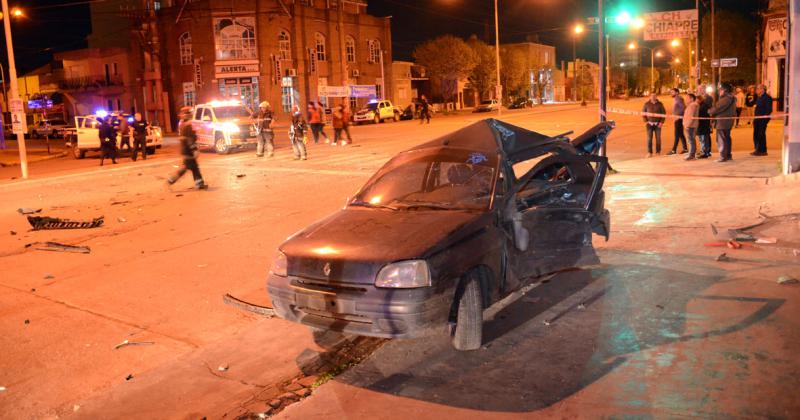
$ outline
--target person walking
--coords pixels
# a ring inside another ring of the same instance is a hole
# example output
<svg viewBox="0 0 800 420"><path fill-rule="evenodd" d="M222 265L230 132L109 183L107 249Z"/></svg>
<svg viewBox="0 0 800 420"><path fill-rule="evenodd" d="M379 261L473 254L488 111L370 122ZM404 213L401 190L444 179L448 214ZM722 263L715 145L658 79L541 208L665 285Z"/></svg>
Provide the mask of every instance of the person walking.
<svg viewBox="0 0 800 420"><path fill-rule="evenodd" d="M709 102L707 99L711 96L706 94L704 89L698 89L697 99L698 107L698 123L696 131L696 135L698 139L699 146L699 150L696 156L697 159L705 159L711 156L711 121L708 112L710 108Z"/></svg>
<svg viewBox="0 0 800 420"><path fill-rule="evenodd" d="M677 152L677 148L680 141L682 148L681 154L687 153L686 138L684 132L684 127L682 117L685 111L686 105L684 100L677 88L672 88L670 91L670 95L674 100L672 114L676 117L674 123L674 143L671 151L666 154L669 155L675 155Z"/></svg>
<svg viewBox="0 0 800 420"><path fill-rule="evenodd" d="M120 142L118 150L121 151L126 147L128 151L132 150L130 139L130 131L128 121L126 117L120 113L113 119L114 127L116 131L120 136Z"/></svg>
<svg viewBox="0 0 800 420"><path fill-rule="evenodd" d="M689 146L689 150L688 154L685 158L685 160L695 160L697 148L695 138L697 129L699 125L699 120L697 119L699 112L699 103L695 94L689 93L688 95L689 101L685 109L683 116L683 122L686 132L687 141Z"/></svg>
<svg viewBox="0 0 800 420"><path fill-rule="evenodd" d="M101 145L101 161L100 166L103 166L105 158L111 158L113 164L117 164L116 157L117 159L117 133L113 125L112 118L110 115L102 119L98 131Z"/></svg>
<svg viewBox="0 0 800 420"><path fill-rule="evenodd" d="M294 105L291 123L289 131L289 136L292 146L295 160L307 160L307 155L306 145L307 139L305 135L307 125L298 106Z"/></svg>
<svg viewBox="0 0 800 420"><path fill-rule="evenodd" d="M137 159L139 151L141 151L143 160L147 160L147 153L146 138L149 130L149 126L148 122L144 120L141 114L137 112L134 116L134 120L131 125L131 129L133 134L133 146L132 159L135 163Z"/></svg>
<svg viewBox="0 0 800 420"><path fill-rule="evenodd" d="M653 157L653 137L655 136L656 143L655 150L656 155L661 153L661 129L665 120L665 115L666 113L664 105L659 100L656 94L652 93L649 100L643 106L642 112L646 114L643 118L646 124L647 134L647 146L648 150L647 157Z"/></svg>
<svg viewBox="0 0 800 420"><path fill-rule="evenodd" d="M732 160L732 153L731 149L732 145L731 130L734 123L736 108L736 100L732 95L732 86L728 83L721 83L719 91L719 98L714 106L708 111L711 116L715 117L715 121L717 144L720 155L716 162L724 162Z"/></svg>
<svg viewBox="0 0 800 420"><path fill-rule="evenodd" d="M429 125L430 123L431 116L430 111L430 105L425 95L422 95L420 99L421 112L420 115L420 124L424 124L422 123L426 120Z"/></svg>
<svg viewBox="0 0 800 420"><path fill-rule="evenodd" d="M324 129L327 122L327 116L325 106L321 102L317 101L316 106L319 112L320 118L319 129L319 133L325 137L325 144L330 142L329 136L325 133Z"/></svg>
<svg viewBox="0 0 800 420"><path fill-rule="evenodd" d="M745 107L743 111L744 115L748 118L745 121L747 125L751 125L752 121L751 117L755 116L754 115L754 111L756 104L756 97L757 99L756 91L756 87L751 85L748 88L747 92L745 96Z"/></svg>
<svg viewBox="0 0 800 420"><path fill-rule="evenodd" d="M746 97L743 91L740 87L735 88L736 109L736 113L735 128L739 128L740 119L742 112L745 107L745 103Z"/></svg>
<svg viewBox="0 0 800 420"><path fill-rule="evenodd" d="M754 113L754 117L762 117L753 120L753 130L754 151L750 155L759 156L767 156L766 131L770 118L762 118L771 115L773 103L773 99L770 95L766 93L766 86L760 83L756 89L757 98Z"/></svg>
<svg viewBox="0 0 800 420"><path fill-rule="evenodd" d="M267 156L272 157L274 153L274 134L273 130L274 118L274 114L268 101L264 101L259 104L259 110L256 116L256 126L258 133L257 151L256 152L257 157L263 157L264 155L265 146L266 146Z"/></svg>
<svg viewBox="0 0 800 420"><path fill-rule="evenodd" d="M308 123L311 129L315 144L319 144L319 137L321 133L325 136L326 140L328 140L327 135L323 131L324 124L322 118L323 118L321 114L325 111L316 105L313 101L308 103Z"/></svg>
<svg viewBox="0 0 800 420"><path fill-rule="evenodd" d="M344 146L348 144L352 144L353 143L349 129L351 121L351 114L349 106L346 103L342 105L342 120L343 126L342 131L347 137L347 141L342 140L342 145Z"/></svg>
<svg viewBox="0 0 800 420"><path fill-rule="evenodd" d="M183 159L183 163L176 173L169 177L167 182L170 186L176 183L187 171L191 171L192 173L196 188L203 190L208 189L208 184L206 184L200 172L197 160L198 156L197 135L190 122L192 111L190 107L184 107L180 109L181 121L179 128L181 154Z"/></svg>
<svg viewBox="0 0 800 420"><path fill-rule="evenodd" d="M342 108L344 108L339 104L334 110L332 114L332 124L334 131L334 139L331 145L336 146L341 138L343 129L343 113Z"/></svg>

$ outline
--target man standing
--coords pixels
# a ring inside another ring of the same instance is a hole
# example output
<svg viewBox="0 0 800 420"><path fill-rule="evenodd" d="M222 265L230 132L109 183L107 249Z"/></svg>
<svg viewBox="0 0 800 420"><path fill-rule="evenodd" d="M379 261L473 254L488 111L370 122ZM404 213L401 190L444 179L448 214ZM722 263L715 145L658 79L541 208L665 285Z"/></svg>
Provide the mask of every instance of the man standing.
<svg viewBox="0 0 800 420"><path fill-rule="evenodd" d="M732 87L729 83L721 83L719 90L720 95L715 106L709 109L709 114L716 118L717 144L720 155L716 162L724 162L732 160L732 156L731 149L732 145L731 132L734 122L736 110L736 99L731 95Z"/></svg>
<svg viewBox="0 0 800 420"><path fill-rule="evenodd" d="M111 116L108 116L101 120L98 132L100 138L101 154L101 162L100 166L104 166L104 158L111 158L113 164L117 164L116 160L117 154L117 146L116 142L117 133L113 125Z"/></svg>
<svg viewBox="0 0 800 420"><path fill-rule="evenodd" d="M754 109L756 105L756 88L752 85L748 87L747 92L745 96L745 103L744 114L746 118L747 116L746 124L751 126L752 120L750 119L754 114Z"/></svg>
<svg viewBox="0 0 800 420"><path fill-rule="evenodd" d="M183 164L174 175L170 176L167 181L168 185L172 185L185 174L187 170L191 171L197 188L203 190L207 189L208 185L204 181L200 172L197 160L198 155L197 138L196 133L190 123L192 109L189 107L183 107L180 112L181 118L181 122L179 128L181 152L183 159Z"/></svg>
<svg viewBox="0 0 800 420"><path fill-rule="evenodd" d="M342 136L343 124L343 108L340 104L334 110L332 114L332 124L334 131L334 139L331 144L335 147Z"/></svg>
<svg viewBox="0 0 800 420"><path fill-rule="evenodd" d="M653 157L653 136L655 136L656 142L656 154L660 154L661 150L661 128L665 120L665 107L658 99L656 94L652 93L649 100L644 105L642 112L646 114L643 118L647 129L647 144L648 152L647 157Z"/></svg>
<svg viewBox="0 0 800 420"><path fill-rule="evenodd" d="M274 153L274 134L273 129L274 115L270 105L267 101L264 101L259 104L259 109L256 120L257 127L259 134L257 146L257 157L263 157L265 145L266 143L267 156L272 157Z"/></svg>
<svg viewBox="0 0 800 420"><path fill-rule="evenodd" d="M696 157L698 159L705 159L711 156L711 142L710 138L711 134L711 120L708 111L713 104L713 99L705 93L705 86L701 86L697 91L698 113L698 124L696 132L699 144L699 152Z"/></svg>
<svg viewBox="0 0 800 420"><path fill-rule="evenodd" d="M740 87L737 87L735 91L736 107L736 114L735 127L738 128L742 112L745 106L746 97L743 91Z"/></svg>
<svg viewBox="0 0 800 420"><path fill-rule="evenodd" d="M147 156L146 143L146 138L149 127L149 124L143 119L141 114L137 112L134 116L134 120L131 125L133 133L133 145L132 160L136 161L138 156L138 152L141 151L143 160L146 160Z"/></svg>
<svg viewBox="0 0 800 420"><path fill-rule="evenodd" d="M753 138L755 150L750 154L754 156L767 156L766 131L770 118L762 118L771 115L773 98L766 92L766 88L763 84L759 84L756 89L757 96L754 115L761 118L757 118L753 120L753 128L754 126Z"/></svg>
<svg viewBox="0 0 800 420"><path fill-rule="evenodd" d="M686 106L683 98L677 88L670 89L670 94L674 100L672 115L676 116L674 123L674 143L671 151L666 154L669 155L675 155L677 152L677 148L680 140L682 147L681 154L687 153L687 147L682 118L684 114Z"/></svg>
<svg viewBox="0 0 800 420"><path fill-rule="evenodd" d="M683 117L683 121L685 126L689 148L689 152L685 159L686 160L694 160L696 157L696 141L695 143L696 132L699 125L699 120L697 119L699 112L699 101L702 101L702 98L698 99L694 94L690 93L688 94L689 102L686 107Z"/></svg>
<svg viewBox="0 0 800 420"><path fill-rule="evenodd" d="M428 124L430 124L431 115L430 112L430 105L425 95L422 95L420 101L421 108L420 119L420 123L421 125L426 119Z"/></svg>
<svg viewBox="0 0 800 420"><path fill-rule="evenodd" d="M347 137L347 141L342 140L342 146L353 143L349 129L350 124L351 120L351 115L349 107L346 103L342 105L342 113L343 131Z"/></svg>
<svg viewBox="0 0 800 420"><path fill-rule="evenodd" d="M307 160L306 140L307 141L305 133L307 125L302 116L299 108L296 104L293 109L291 124L289 131L289 135L293 150L295 160Z"/></svg>

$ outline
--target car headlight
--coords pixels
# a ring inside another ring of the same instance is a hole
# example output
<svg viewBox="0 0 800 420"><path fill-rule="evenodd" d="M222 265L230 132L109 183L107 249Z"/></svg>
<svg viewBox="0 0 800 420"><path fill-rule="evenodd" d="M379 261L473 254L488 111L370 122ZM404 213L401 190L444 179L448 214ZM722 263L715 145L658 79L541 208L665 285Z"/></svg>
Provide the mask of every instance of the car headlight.
<svg viewBox="0 0 800 420"><path fill-rule="evenodd" d="M276 251L270 271L271 273L275 275L284 277L288 275L287 268L287 258L285 254L280 251Z"/></svg>
<svg viewBox="0 0 800 420"><path fill-rule="evenodd" d="M220 128L223 132L228 133L239 133L240 131L240 127L235 124L228 122L227 123L223 123Z"/></svg>
<svg viewBox="0 0 800 420"><path fill-rule="evenodd" d="M383 267L378 274L375 283L375 287L390 288L413 288L431 286L431 280L430 271L425 260L411 260L389 264Z"/></svg>

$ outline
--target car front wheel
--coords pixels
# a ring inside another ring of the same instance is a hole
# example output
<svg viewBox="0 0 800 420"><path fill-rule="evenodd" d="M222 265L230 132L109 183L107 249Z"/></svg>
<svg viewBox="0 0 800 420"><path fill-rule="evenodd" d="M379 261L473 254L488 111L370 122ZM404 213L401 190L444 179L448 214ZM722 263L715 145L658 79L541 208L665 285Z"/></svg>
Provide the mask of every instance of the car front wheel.
<svg viewBox="0 0 800 420"><path fill-rule="evenodd" d="M393 121L396 122L398 122L400 119L400 114L396 112L395 112L393 117Z"/></svg>
<svg viewBox="0 0 800 420"><path fill-rule="evenodd" d="M215 139L214 147L217 154L224 154L228 153L229 149L229 148L225 141L224 137L217 135Z"/></svg>
<svg viewBox="0 0 800 420"><path fill-rule="evenodd" d="M73 156L76 159L83 159L85 156L86 151L84 150L79 149L77 144L77 140L73 140L73 144L72 148Z"/></svg>
<svg viewBox="0 0 800 420"><path fill-rule="evenodd" d="M483 314L480 280L480 276L476 269L465 274L463 286L460 295L456 295L457 315L456 324L452 339L452 343L455 349L463 351L480 349L482 338Z"/></svg>
<svg viewBox="0 0 800 420"><path fill-rule="evenodd" d="M374 120L373 120L375 124L379 124L381 121L380 117L377 115L375 115Z"/></svg>

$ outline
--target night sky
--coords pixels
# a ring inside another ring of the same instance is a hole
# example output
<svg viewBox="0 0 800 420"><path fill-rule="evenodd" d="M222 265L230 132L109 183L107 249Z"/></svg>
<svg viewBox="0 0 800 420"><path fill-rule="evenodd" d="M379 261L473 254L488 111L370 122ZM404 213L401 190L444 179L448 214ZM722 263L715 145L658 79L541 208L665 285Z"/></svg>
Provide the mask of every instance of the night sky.
<svg viewBox="0 0 800 420"><path fill-rule="evenodd" d="M425 40L448 32L465 38L474 34L488 42L493 43L493 0L369 0L368 12L377 16L392 16L394 59L410 60L414 47ZM91 31L88 0L10 0L9 7L20 6L25 10L26 18L11 20L17 64L21 74L45 64L51 60L52 52L85 48L85 39ZM597 14L597 0L499 0L501 42L523 42L529 35L538 35L541 42L557 46L558 60L571 58L571 42L565 28L577 20ZM606 0L607 10L612 11L622 4L637 8L639 13L660 10L673 10L694 8L695 0L655 0L648 2L629 0ZM725 0L716 2L721 7L740 10L753 15L760 0ZM590 59L596 57L596 34L588 33L579 44L578 55ZM6 67L5 38L1 38L0 62Z"/></svg>

